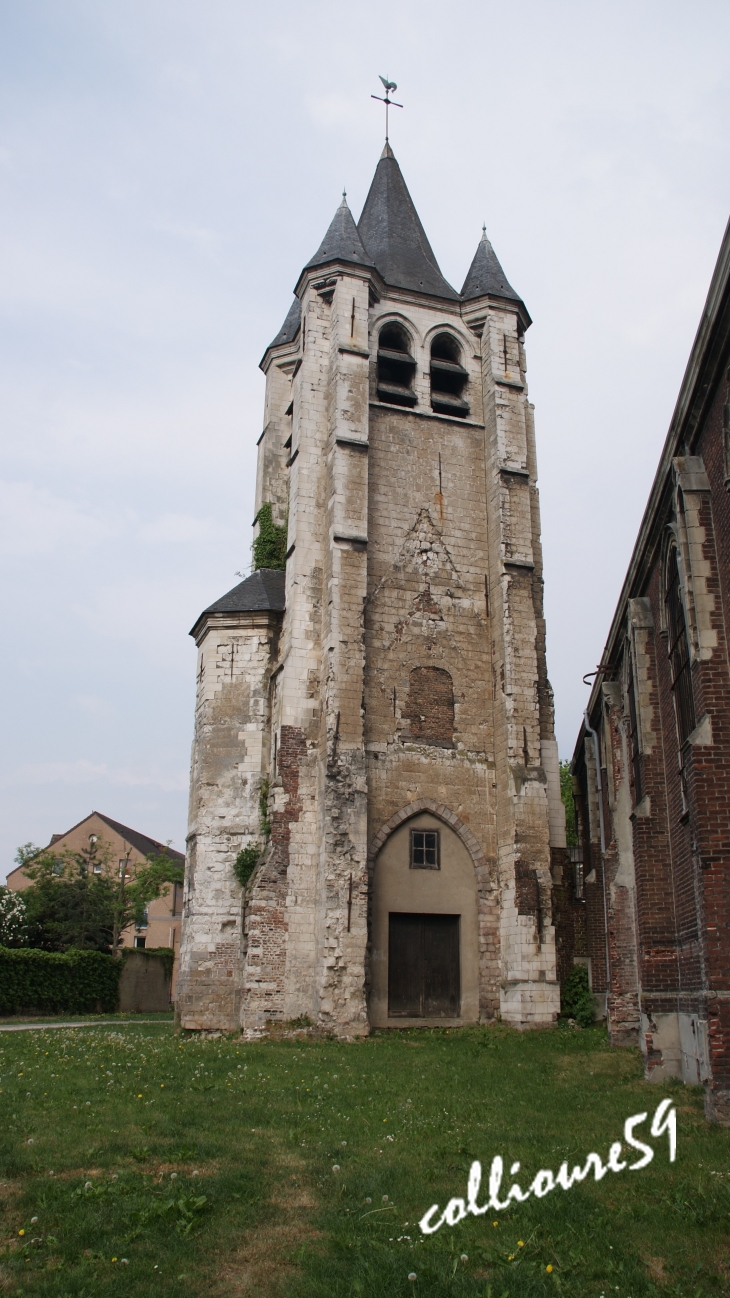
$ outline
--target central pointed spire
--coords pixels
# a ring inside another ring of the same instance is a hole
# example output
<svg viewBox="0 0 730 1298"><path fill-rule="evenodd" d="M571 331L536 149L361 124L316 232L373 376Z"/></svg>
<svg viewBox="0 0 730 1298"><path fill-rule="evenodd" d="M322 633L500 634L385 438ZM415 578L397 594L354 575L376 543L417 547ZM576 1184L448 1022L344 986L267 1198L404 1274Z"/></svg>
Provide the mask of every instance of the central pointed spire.
<svg viewBox="0 0 730 1298"><path fill-rule="evenodd" d="M459 296L442 275L390 145L386 140L357 228L362 241L377 269L388 285L458 301Z"/></svg>

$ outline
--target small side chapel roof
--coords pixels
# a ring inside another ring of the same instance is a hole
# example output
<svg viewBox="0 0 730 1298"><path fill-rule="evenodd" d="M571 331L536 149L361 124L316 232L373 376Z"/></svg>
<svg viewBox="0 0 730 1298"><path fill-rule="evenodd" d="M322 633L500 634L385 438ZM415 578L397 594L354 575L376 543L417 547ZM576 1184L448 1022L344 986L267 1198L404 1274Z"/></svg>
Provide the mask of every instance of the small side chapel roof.
<svg viewBox="0 0 730 1298"><path fill-rule="evenodd" d="M301 301L295 296L280 331L269 345L266 350L293 342L300 328L301 312Z"/></svg>
<svg viewBox="0 0 730 1298"><path fill-rule="evenodd" d="M373 262L387 284L452 300L459 300L459 295L443 277L390 145L386 143L375 173L357 228L360 236Z"/></svg>
<svg viewBox="0 0 730 1298"><path fill-rule="evenodd" d="M273 611L282 612L285 607L285 571L262 568L254 572L248 577L201 613L190 633L192 636L202 617L212 613Z"/></svg>

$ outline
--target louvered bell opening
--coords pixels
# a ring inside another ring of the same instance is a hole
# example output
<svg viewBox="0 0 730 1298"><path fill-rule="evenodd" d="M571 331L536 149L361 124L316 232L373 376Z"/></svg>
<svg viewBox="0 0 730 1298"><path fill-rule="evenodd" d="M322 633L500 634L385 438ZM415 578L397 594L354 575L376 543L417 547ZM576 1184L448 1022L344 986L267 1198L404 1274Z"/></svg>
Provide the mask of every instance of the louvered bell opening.
<svg viewBox="0 0 730 1298"><path fill-rule="evenodd" d="M461 351L458 344L451 335L441 334L434 339L431 350L430 376L431 380L431 406L434 411L462 418L467 416L470 411L469 403L463 398L468 381L468 372L461 363Z"/></svg>
<svg viewBox="0 0 730 1298"><path fill-rule="evenodd" d="M378 399L388 403L406 406L415 406L417 399L413 386L416 363L410 352L410 341L405 330L396 325L388 325L380 332L377 356L377 391Z"/></svg>

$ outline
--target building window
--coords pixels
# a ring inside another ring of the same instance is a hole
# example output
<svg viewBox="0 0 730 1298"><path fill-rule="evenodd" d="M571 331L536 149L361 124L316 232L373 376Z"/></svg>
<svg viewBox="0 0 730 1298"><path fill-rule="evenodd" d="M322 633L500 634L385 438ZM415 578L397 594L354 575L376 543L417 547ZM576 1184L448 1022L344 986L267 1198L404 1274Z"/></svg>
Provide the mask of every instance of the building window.
<svg viewBox="0 0 730 1298"><path fill-rule="evenodd" d="M628 675L627 696L629 716L629 743L631 763L631 778L634 807L640 802L643 796L640 745L634 669L633 663L629 658L628 667Z"/></svg>
<svg viewBox="0 0 730 1298"><path fill-rule="evenodd" d="M134 940L134 947L137 949L144 949L146 945L146 937L139 935L135 935Z"/></svg>
<svg viewBox="0 0 730 1298"><path fill-rule="evenodd" d="M182 913L183 899L183 885L176 883L173 884L172 899L172 915L178 915Z"/></svg>
<svg viewBox="0 0 730 1298"><path fill-rule="evenodd" d="M138 930L148 927L148 910L145 910L144 914L140 922L136 924L137 931Z"/></svg>
<svg viewBox="0 0 730 1298"><path fill-rule="evenodd" d="M670 660L675 709L680 744L684 743L695 726L694 705L688 637L680 587L677 548L673 545L668 556L665 600L668 635L668 652Z"/></svg>
<svg viewBox="0 0 730 1298"><path fill-rule="evenodd" d="M378 341L377 364L377 393L378 399L391 404L406 406L414 406L418 400L413 387L416 363L410 351L411 344L406 330L397 324L388 324L381 330Z"/></svg>
<svg viewBox="0 0 730 1298"><path fill-rule="evenodd" d="M434 338L431 348L431 364L430 368L431 388L431 406L434 411L452 415L462 418L469 414L469 405L463 396L468 380L468 372L461 363L461 350L455 339L449 334L443 333Z"/></svg>
<svg viewBox="0 0 730 1298"><path fill-rule="evenodd" d="M583 850L581 846L572 846L567 849L571 863L573 896L574 900L584 900L584 877Z"/></svg>
<svg viewBox="0 0 730 1298"><path fill-rule="evenodd" d="M440 836L439 831L431 830L413 830L410 834L411 851L410 856L410 869L427 869L436 870L440 869Z"/></svg>
<svg viewBox="0 0 730 1298"><path fill-rule="evenodd" d="M93 868L93 873L96 875L101 875L102 871L102 867L100 863L94 863Z"/></svg>

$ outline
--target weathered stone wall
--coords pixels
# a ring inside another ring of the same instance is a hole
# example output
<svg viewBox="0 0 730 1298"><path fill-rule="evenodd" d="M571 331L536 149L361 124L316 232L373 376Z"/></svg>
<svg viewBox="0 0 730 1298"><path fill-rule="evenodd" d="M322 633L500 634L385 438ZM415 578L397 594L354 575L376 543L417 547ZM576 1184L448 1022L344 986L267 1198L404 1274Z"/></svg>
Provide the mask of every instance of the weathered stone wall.
<svg viewBox="0 0 730 1298"><path fill-rule="evenodd" d="M215 614L204 621L199 638L195 731L192 753L188 843L183 911L183 924L176 1009L182 1027L232 1028L240 1023L243 966L241 889L232 870L239 849L260 837L259 796L268 767L268 706L269 676L276 657L280 616L275 614Z"/></svg>
<svg viewBox="0 0 730 1298"><path fill-rule="evenodd" d="M479 1016L528 1025L550 1024L558 1009L549 848L565 844L545 647L534 434L516 309L484 301L464 320L460 305L388 289L367 272L337 266L330 274L305 273L300 281L301 331L295 342L272 350L268 358L265 430L260 441L257 506L270 499L279 521L288 513L286 606L278 642L250 643L247 671L239 679L235 627L201 646L201 683L193 767L185 965L180 1016L188 1026L259 1025L304 1014L344 1035L367 1031L368 917L374 857L367 852L384 828L426 808L467 840L476 880ZM378 330L390 320L402 323L413 341L415 410L396 407L377 400L376 359ZM430 346L436 332L455 338L468 374L466 419L435 414L430 405ZM271 840L242 898L230 870L238 848L258 833L258 793L268 777ZM257 771L252 783L242 778L241 742Z"/></svg>

